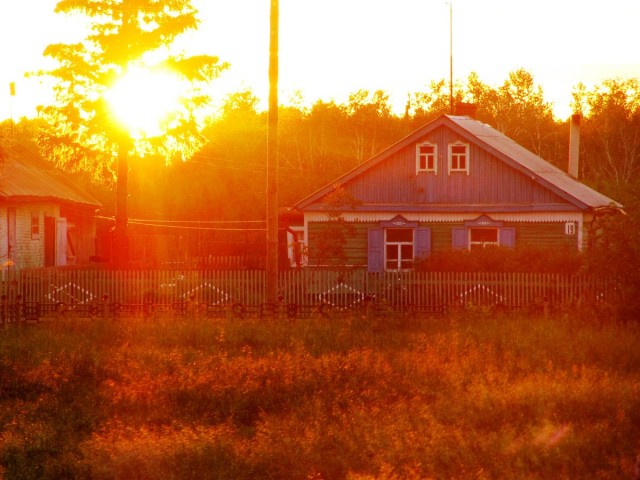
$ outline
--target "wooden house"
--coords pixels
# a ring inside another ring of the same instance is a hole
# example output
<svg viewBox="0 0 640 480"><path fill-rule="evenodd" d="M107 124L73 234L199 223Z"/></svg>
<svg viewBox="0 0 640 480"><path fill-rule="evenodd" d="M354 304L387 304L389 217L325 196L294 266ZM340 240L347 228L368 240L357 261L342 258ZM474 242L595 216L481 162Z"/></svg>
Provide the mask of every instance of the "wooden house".
<svg viewBox="0 0 640 480"><path fill-rule="evenodd" d="M342 237L343 265L366 267L372 272L413 268L415 260L446 249L474 249L488 246L525 247L530 246L555 248L563 245L581 249L586 246L597 216L621 208L620 204L584 184L513 141L492 127L467 116L443 115L299 202L292 209L303 214L303 224L299 227L306 254L305 263L310 266L327 264L327 256L322 254L332 236Z"/></svg>
<svg viewBox="0 0 640 480"><path fill-rule="evenodd" d="M0 148L0 264L5 267L28 268L88 263L95 252L95 213L101 206L99 202L72 182L68 177L43 160L34 147L14 139L4 141Z"/></svg>

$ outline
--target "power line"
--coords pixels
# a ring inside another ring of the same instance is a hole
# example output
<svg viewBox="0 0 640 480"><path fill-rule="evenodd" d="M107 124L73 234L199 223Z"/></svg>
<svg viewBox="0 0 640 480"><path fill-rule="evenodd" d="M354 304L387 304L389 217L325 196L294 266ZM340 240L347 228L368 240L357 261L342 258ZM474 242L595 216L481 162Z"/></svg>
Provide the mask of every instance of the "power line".
<svg viewBox="0 0 640 480"><path fill-rule="evenodd" d="M160 224L148 222L141 222L129 220L129 224L132 225L150 226L151 227L171 229L189 230L208 231L238 231L242 232L257 231L265 232L267 228L232 228L210 227L182 226L184 225L172 225Z"/></svg>
<svg viewBox="0 0 640 480"><path fill-rule="evenodd" d="M191 226L191 224L250 224L263 223L267 222L263 220L213 221L188 221L156 220L150 219L146 220L140 219L128 219L128 223L133 225L148 226L158 228L188 230L211 231L237 231L242 232L257 231L264 232L267 228L227 227L199 226ZM94 216L94 218L99 219L114 221L115 217L101 216Z"/></svg>
<svg viewBox="0 0 640 480"><path fill-rule="evenodd" d="M137 219L129 219L130 221L143 222L152 222L162 224L168 223L185 224L195 223L200 224L227 224L234 223L232 224L245 223L266 223L266 220L174 220L152 219Z"/></svg>

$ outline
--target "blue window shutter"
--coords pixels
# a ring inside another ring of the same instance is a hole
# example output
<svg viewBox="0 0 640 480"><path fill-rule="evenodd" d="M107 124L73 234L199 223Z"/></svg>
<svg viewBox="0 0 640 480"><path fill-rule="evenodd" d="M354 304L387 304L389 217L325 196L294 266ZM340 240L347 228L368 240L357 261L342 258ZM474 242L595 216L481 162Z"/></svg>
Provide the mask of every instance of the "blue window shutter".
<svg viewBox="0 0 640 480"><path fill-rule="evenodd" d="M516 235L516 231L514 227L504 227L499 229L499 242L500 246L511 247L515 247Z"/></svg>
<svg viewBox="0 0 640 480"><path fill-rule="evenodd" d="M452 247L455 249L468 249L468 230L465 228L452 228Z"/></svg>
<svg viewBox="0 0 640 480"><path fill-rule="evenodd" d="M384 244L383 237L383 228L372 228L368 230L368 271L377 273L383 271L384 256L383 251Z"/></svg>
<svg viewBox="0 0 640 480"><path fill-rule="evenodd" d="M417 227L416 230L415 253L415 258L424 258L430 256L431 246L431 232L430 228L426 227Z"/></svg>

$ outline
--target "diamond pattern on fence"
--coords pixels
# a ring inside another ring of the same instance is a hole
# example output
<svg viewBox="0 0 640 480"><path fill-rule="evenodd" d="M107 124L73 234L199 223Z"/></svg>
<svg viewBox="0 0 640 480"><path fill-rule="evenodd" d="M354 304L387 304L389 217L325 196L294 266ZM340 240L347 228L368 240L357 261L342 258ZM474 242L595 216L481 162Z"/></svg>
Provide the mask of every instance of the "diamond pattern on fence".
<svg viewBox="0 0 640 480"><path fill-rule="evenodd" d="M501 295L485 285L479 284L458 295L459 302L463 305L500 305L505 304L505 297Z"/></svg>
<svg viewBox="0 0 640 480"><path fill-rule="evenodd" d="M205 282L181 295L182 298L188 300L193 296L202 302L205 302L210 305L223 305L229 303L232 299L231 295L214 285L207 282Z"/></svg>
<svg viewBox="0 0 640 480"><path fill-rule="evenodd" d="M342 310L353 308L365 300L366 294L348 285L343 282L339 282L338 284L322 293L318 295L318 297L322 303L328 304L335 308Z"/></svg>
<svg viewBox="0 0 640 480"><path fill-rule="evenodd" d="M81 304L93 302L97 297L97 295L75 283L70 282L62 286L57 286L53 284L50 284L49 292L46 296L49 300L56 303L61 302L69 304Z"/></svg>

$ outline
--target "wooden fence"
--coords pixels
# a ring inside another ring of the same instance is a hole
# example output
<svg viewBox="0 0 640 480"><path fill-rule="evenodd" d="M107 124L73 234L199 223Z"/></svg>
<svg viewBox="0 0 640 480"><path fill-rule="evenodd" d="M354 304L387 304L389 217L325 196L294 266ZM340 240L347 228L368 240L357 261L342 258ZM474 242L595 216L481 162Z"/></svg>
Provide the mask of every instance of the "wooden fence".
<svg viewBox="0 0 640 480"><path fill-rule="evenodd" d="M508 308L519 308L544 304L555 305L579 302L599 303L616 301L616 282L611 279L600 279L585 275L505 273L469 273L417 272L372 274L362 270L340 271L304 269L283 271L279 275L279 290L281 303L301 306L328 305L338 309L357 308L368 303L395 306L501 305ZM210 305L259 305L267 302L266 291L266 273L262 271L238 270L216 271L204 270L126 270L92 269L54 269L3 271L0 293L5 302L13 302L19 294L21 302L51 304L62 303L70 305L98 303L141 304L171 304L192 300Z"/></svg>

